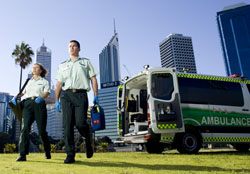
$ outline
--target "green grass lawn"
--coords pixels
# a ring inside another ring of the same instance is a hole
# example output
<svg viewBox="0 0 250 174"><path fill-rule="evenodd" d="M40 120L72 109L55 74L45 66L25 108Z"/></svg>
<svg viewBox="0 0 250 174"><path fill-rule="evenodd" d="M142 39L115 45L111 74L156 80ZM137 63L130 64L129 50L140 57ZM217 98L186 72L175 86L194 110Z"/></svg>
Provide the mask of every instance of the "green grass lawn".
<svg viewBox="0 0 250 174"><path fill-rule="evenodd" d="M64 164L63 162L66 156L64 153L52 153L52 159L48 160L44 158L44 154L40 153L30 153L27 157L27 162L17 162L15 161L19 154L0 154L0 174L8 174L15 173L20 174L24 173L47 174L53 173L64 174L86 174L90 173L101 174L129 174L133 173L138 174L150 174L187 173L185 174L194 173L246 173L250 173L250 152L246 153L231 151L224 151L220 150L211 152L203 151L196 155L182 155L175 151L169 151L162 154L149 154L145 152L137 152L103 153L95 153L93 158L87 159L85 154L81 153L76 153L76 163L72 164Z"/></svg>

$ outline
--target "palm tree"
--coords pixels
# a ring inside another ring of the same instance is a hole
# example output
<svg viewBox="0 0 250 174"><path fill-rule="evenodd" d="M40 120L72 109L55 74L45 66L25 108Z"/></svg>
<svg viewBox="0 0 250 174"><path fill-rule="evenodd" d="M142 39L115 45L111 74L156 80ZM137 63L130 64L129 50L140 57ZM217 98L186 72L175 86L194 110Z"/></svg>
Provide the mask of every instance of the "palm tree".
<svg viewBox="0 0 250 174"><path fill-rule="evenodd" d="M15 58L15 64L20 65L21 69L20 76L20 80L19 91L21 90L22 80L22 70L26 68L28 64L29 65L32 61L32 58L31 58L34 54L33 50L29 46L29 45L24 43L23 41L20 46L18 45L16 45L16 47L12 53L12 57Z"/></svg>

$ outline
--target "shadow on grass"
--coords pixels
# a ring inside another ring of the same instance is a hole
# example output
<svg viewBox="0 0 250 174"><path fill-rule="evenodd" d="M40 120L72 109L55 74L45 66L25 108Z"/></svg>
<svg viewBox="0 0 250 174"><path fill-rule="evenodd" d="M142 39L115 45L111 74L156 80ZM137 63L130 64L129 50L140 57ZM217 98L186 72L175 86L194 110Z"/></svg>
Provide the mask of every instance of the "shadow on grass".
<svg viewBox="0 0 250 174"><path fill-rule="evenodd" d="M164 170L183 171L217 171L215 172L222 171L226 171L233 172L231 171L238 172L242 172L243 170L241 169L226 169L218 167L199 166L187 165L163 165L157 164L159 165L140 164L123 162L112 163L108 162L93 162L79 161L75 161L77 162L73 164L76 165L84 165L94 167L112 167L131 168L140 168L150 170ZM244 168L244 172L250 172L250 170Z"/></svg>
<svg viewBox="0 0 250 174"><path fill-rule="evenodd" d="M246 155L250 155L250 152L246 152L234 151L220 151L216 152L199 152L199 154L204 155L209 155L210 154L215 155L219 154L218 155L224 154L227 155L225 154L232 155L241 155L239 156Z"/></svg>
<svg viewBox="0 0 250 174"><path fill-rule="evenodd" d="M241 155L239 156L246 155L250 155L250 151L248 152L232 151L204 151L200 152L196 154L180 154L179 152L173 153L165 152L167 153L162 153L162 155L224 155L222 154L229 155Z"/></svg>

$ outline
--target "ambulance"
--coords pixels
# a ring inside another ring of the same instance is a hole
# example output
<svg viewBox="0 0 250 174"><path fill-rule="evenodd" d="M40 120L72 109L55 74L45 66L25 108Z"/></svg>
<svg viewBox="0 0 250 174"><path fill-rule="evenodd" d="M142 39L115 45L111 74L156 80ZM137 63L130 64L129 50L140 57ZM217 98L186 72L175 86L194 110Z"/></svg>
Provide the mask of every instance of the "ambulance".
<svg viewBox="0 0 250 174"><path fill-rule="evenodd" d="M144 71L126 80L124 84L119 86L117 94L117 103L118 133L124 143L145 145L146 149L148 153L162 153L166 147L169 149L177 149L180 153L191 154L198 153L202 146L208 144L230 144L236 149L240 151L248 151L250 147L250 81L242 77L225 77L184 73L176 72L176 68L147 68Z"/></svg>

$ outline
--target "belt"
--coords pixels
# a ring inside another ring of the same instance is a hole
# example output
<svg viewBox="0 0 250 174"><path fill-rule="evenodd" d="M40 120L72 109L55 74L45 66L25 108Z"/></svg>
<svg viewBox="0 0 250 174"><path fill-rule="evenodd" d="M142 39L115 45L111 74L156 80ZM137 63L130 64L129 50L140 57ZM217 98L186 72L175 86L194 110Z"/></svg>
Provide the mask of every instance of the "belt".
<svg viewBox="0 0 250 174"><path fill-rule="evenodd" d="M65 91L69 92L78 93L86 93L88 91L84 89L68 89Z"/></svg>
<svg viewBox="0 0 250 174"><path fill-rule="evenodd" d="M30 98L26 98L26 100L34 100L38 97L28 97Z"/></svg>

